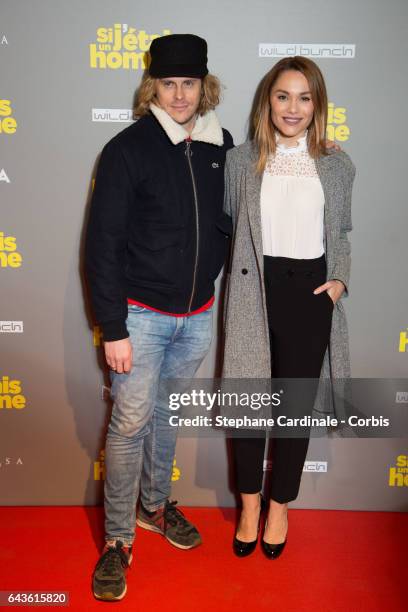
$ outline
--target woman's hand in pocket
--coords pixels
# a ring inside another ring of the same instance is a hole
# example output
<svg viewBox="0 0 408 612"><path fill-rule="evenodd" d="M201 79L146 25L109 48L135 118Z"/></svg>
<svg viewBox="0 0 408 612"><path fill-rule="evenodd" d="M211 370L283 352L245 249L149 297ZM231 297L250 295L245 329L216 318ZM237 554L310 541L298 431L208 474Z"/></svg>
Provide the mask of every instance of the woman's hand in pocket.
<svg viewBox="0 0 408 612"><path fill-rule="evenodd" d="M341 281L337 280L330 280L315 289L313 293L316 295L324 291L328 291L327 292L334 304L339 300L345 289L344 285Z"/></svg>

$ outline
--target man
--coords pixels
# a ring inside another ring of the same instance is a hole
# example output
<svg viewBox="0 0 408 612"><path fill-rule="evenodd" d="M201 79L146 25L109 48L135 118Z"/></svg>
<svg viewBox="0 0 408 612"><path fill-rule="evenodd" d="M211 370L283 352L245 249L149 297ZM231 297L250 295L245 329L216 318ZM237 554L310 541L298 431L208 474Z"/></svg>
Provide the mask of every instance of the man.
<svg viewBox="0 0 408 612"><path fill-rule="evenodd" d="M104 147L98 168L86 240L86 267L94 312L103 333L106 360L111 369L113 408L106 442L105 520L105 547L95 569L93 580L94 595L99 599L121 600L126 592L125 570L131 563L135 524L165 536L170 543L182 549L192 548L201 542L198 531L169 499L172 468L177 431L169 425L168 399L161 390L161 382L169 378L192 378L208 351L212 336L212 309L214 298L214 284L226 256L231 230L230 220L222 211L225 152L234 145L230 134L222 129L213 110L219 101L220 86L218 80L207 72L207 42L193 34L165 36L154 40L150 48L151 64L138 93L137 122L118 134ZM136 519L136 502L140 491L140 503Z"/></svg>

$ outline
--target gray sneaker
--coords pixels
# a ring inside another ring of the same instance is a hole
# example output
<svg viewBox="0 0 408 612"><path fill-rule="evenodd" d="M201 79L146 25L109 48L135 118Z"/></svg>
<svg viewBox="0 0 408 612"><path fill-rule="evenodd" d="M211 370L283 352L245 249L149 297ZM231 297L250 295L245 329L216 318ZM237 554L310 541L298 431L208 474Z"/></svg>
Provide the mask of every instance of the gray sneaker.
<svg viewBox="0 0 408 612"><path fill-rule="evenodd" d="M181 549L189 549L198 546L201 542L201 538L195 526L186 519L182 511L176 508L177 501L170 502L166 500L165 506L154 512L149 512L140 503L136 521L139 526L143 528L157 533L161 533L171 544Z"/></svg>
<svg viewBox="0 0 408 612"><path fill-rule="evenodd" d="M132 558L132 547L124 547L122 541L116 541L114 545L106 545L99 560L96 565L93 577L93 594L98 599L111 601L123 599L127 591L125 571L130 565Z"/></svg>

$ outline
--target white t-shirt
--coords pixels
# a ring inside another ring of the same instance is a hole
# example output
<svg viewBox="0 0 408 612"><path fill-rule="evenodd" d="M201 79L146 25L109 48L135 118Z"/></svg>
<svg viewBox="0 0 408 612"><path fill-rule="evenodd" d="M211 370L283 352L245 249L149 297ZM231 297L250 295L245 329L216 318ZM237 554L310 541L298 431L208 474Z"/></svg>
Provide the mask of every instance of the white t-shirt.
<svg viewBox="0 0 408 612"><path fill-rule="evenodd" d="M268 159L262 179L261 194L261 210L263 253L265 255L302 259L319 258L324 252L323 238L324 224L324 193L316 169L314 161L310 156L307 149L307 134L304 135L295 147L286 147L277 140L277 147L276 154Z"/></svg>

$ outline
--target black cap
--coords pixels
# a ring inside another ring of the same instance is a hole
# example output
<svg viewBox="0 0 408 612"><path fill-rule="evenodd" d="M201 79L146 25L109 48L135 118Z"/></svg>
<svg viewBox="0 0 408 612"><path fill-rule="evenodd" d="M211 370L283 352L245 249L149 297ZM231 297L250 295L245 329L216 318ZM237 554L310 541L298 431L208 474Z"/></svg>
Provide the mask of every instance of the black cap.
<svg viewBox="0 0 408 612"><path fill-rule="evenodd" d="M157 38L153 40L150 47L151 63L149 69L150 76L157 78L162 78L174 76L180 76L201 78L208 74L207 63L207 44L205 40L198 36L190 34L172 34Z"/></svg>

